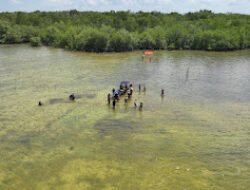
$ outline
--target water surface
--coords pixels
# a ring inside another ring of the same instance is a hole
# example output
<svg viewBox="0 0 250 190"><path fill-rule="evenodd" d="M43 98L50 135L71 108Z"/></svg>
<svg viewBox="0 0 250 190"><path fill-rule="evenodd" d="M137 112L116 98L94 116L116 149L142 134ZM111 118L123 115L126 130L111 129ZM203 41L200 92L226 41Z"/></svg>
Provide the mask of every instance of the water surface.
<svg viewBox="0 0 250 190"><path fill-rule="evenodd" d="M187 51L157 51L151 62L142 59L141 52L109 54L94 54L66 51L59 49L42 47L34 48L24 45L7 46L0 46L0 189L44 190L48 189L125 190L174 190L227 190L231 189L244 190L250 188L250 84L250 50L225 53ZM121 80L128 80L132 82L136 91L133 98L126 106L122 99L114 110L107 105L106 96L113 87L118 87ZM145 104L142 112L133 107L134 98ZM77 95L76 102L68 102L68 96L71 92ZM146 86L147 92L138 93L138 83ZM36 105L40 99L45 104L42 108ZM165 88L165 97L160 97L160 91Z"/></svg>

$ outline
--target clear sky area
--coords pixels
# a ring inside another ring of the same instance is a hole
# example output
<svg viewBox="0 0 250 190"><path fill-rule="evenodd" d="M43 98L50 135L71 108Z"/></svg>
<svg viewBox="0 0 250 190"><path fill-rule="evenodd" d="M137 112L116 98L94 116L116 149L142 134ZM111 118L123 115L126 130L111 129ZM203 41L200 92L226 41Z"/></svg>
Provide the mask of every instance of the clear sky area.
<svg viewBox="0 0 250 190"><path fill-rule="evenodd" d="M0 12L11 11L33 11L37 10L46 11L50 11L65 10L76 9L80 11L108 11L112 10L119 11L117 10L144 11L148 11L173 12L177 12L181 13L192 12L204 9L212 10L214 12L220 12L225 13L230 12L237 13L250 14L250 0L0 0Z"/></svg>

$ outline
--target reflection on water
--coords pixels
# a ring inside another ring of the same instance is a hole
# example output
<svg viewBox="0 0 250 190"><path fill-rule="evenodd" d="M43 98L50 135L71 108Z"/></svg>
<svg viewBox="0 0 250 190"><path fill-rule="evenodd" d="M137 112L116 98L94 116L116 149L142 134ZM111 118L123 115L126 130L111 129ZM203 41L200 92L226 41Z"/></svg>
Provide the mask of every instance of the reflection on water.
<svg viewBox="0 0 250 190"><path fill-rule="evenodd" d="M38 48L32 48L25 45L19 46L0 46L0 189L50 189L106 189L133 190L158 189L196 190L211 189L222 190L235 189L239 190L248 189L250 174L250 85L250 56L249 51L242 51L223 53L186 51L157 51L151 63L142 60L141 52L109 54L92 54L76 52L69 52L59 49L42 47ZM114 110L106 103L106 97L112 88L118 86L121 80L128 80L133 82L136 91L134 97L126 105L122 98ZM145 104L143 110L139 111L132 106L135 99ZM147 91L138 93L138 84L146 85ZM72 93L76 94L76 99L73 103L67 97ZM42 107L37 106L38 101L42 101L46 105ZM161 97L161 88L165 89L165 96Z"/></svg>

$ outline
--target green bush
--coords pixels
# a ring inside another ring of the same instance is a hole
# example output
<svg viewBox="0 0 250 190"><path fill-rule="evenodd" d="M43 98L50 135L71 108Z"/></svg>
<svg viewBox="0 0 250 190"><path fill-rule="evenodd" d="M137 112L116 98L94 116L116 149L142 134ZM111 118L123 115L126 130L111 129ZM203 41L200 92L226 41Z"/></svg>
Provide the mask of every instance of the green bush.
<svg viewBox="0 0 250 190"><path fill-rule="evenodd" d="M84 30L76 37L76 48L77 50L81 50L89 52L102 52L106 51L108 42L108 38L106 34L104 32L96 30L97 29L92 28L88 28Z"/></svg>
<svg viewBox="0 0 250 190"><path fill-rule="evenodd" d="M14 44L21 43L22 41L22 35L18 27L12 27L14 28L9 28L5 35L4 36L3 41L5 42L3 43L10 44Z"/></svg>
<svg viewBox="0 0 250 190"><path fill-rule="evenodd" d="M30 40L30 42L31 46L36 47L41 46L41 38L39 37L32 37Z"/></svg>
<svg viewBox="0 0 250 190"><path fill-rule="evenodd" d="M129 32L124 29L123 29L116 32L111 36L109 46L110 44L110 50L112 51L119 52L128 51L132 51L134 49L134 45L133 38Z"/></svg>
<svg viewBox="0 0 250 190"><path fill-rule="evenodd" d="M5 40L4 39L9 28L9 26L7 22L0 22L0 43L5 43Z"/></svg>

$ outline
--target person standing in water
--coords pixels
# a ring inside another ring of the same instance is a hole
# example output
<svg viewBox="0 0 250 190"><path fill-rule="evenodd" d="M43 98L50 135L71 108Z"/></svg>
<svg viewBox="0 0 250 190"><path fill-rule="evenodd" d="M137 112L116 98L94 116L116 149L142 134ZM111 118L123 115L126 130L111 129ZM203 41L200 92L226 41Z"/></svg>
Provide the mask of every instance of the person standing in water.
<svg viewBox="0 0 250 190"><path fill-rule="evenodd" d="M117 90L114 95L114 98L115 100L119 100L119 94Z"/></svg>
<svg viewBox="0 0 250 190"><path fill-rule="evenodd" d="M161 96L164 96L164 89L161 89Z"/></svg>
<svg viewBox="0 0 250 190"><path fill-rule="evenodd" d="M143 103L141 101L140 103L139 110L141 111L143 107Z"/></svg>
<svg viewBox="0 0 250 190"><path fill-rule="evenodd" d="M109 106L111 102L111 95L110 92L107 96L107 99Z"/></svg>
<svg viewBox="0 0 250 190"><path fill-rule="evenodd" d="M127 93L128 95L129 100L130 99L132 95L132 93L131 89L128 89Z"/></svg>
<svg viewBox="0 0 250 190"><path fill-rule="evenodd" d="M112 103L113 109L115 109L116 104L116 100L114 99Z"/></svg>
<svg viewBox="0 0 250 190"><path fill-rule="evenodd" d="M137 106L137 100L135 98L134 105L135 109Z"/></svg>
<svg viewBox="0 0 250 190"><path fill-rule="evenodd" d="M141 92L141 84L139 84L139 92Z"/></svg>
<svg viewBox="0 0 250 190"><path fill-rule="evenodd" d="M74 101L75 101L75 96L76 95L72 94L69 96L69 100Z"/></svg>
<svg viewBox="0 0 250 190"><path fill-rule="evenodd" d="M133 94L133 89L132 84L131 84L127 92L129 99Z"/></svg>
<svg viewBox="0 0 250 190"><path fill-rule="evenodd" d="M131 96L133 93L133 85L131 83L129 88L131 92Z"/></svg>

